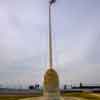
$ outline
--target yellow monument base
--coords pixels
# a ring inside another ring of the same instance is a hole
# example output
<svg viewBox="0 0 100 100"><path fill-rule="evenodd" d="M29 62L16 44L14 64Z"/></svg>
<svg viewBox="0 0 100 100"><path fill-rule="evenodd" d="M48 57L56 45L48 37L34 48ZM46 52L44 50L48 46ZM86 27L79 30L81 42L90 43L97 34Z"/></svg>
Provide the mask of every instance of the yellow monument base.
<svg viewBox="0 0 100 100"><path fill-rule="evenodd" d="M59 79L57 73L54 69L50 68L46 71L46 72L44 76L44 100L61 100L60 97L59 84Z"/></svg>

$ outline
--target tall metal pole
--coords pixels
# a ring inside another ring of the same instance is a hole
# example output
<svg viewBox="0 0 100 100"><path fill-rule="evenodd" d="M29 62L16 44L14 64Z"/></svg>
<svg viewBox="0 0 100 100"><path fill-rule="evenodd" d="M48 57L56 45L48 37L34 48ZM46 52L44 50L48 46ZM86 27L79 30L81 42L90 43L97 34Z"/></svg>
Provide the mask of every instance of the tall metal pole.
<svg viewBox="0 0 100 100"><path fill-rule="evenodd" d="M52 68L53 64L52 49L52 31L51 18L51 5L49 1L49 67Z"/></svg>
<svg viewBox="0 0 100 100"><path fill-rule="evenodd" d="M53 56L52 53L53 55L52 50L53 52L52 48L53 50L52 43L52 29L51 16L51 10L52 4L56 2L56 0L50 0L49 3L49 67L52 68L53 66Z"/></svg>

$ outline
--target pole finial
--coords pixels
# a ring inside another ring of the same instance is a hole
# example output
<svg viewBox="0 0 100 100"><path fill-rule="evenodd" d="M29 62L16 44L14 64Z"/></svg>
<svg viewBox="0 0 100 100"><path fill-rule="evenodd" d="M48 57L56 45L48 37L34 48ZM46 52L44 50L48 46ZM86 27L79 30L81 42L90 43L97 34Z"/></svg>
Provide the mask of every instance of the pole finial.
<svg viewBox="0 0 100 100"><path fill-rule="evenodd" d="M51 5L57 1L55 0L51 0L49 1L50 5Z"/></svg>

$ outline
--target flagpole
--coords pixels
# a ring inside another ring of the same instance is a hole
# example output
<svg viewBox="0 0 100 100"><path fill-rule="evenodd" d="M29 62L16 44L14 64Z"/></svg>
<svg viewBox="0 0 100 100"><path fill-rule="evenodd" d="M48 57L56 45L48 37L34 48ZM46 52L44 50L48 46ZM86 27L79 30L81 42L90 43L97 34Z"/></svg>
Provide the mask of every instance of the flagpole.
<svg viewBox="0 0 100 100"><path fill-rule="evenodd" d="M56 0L50 0L49 3L49 66L52 70L53 64L53 55L52 50L53 52L52 48L53 50L52 43L52 25L51 21L52 23L51 18L51 10L52 4L56 2Z"/></svg>
<svg viewBox="0 0 100 100"><path fill-rule="evenodd" d="M49 1L49 67L52 68L53 64L52 49L52 31L51 18L51 5Z"/></svg>

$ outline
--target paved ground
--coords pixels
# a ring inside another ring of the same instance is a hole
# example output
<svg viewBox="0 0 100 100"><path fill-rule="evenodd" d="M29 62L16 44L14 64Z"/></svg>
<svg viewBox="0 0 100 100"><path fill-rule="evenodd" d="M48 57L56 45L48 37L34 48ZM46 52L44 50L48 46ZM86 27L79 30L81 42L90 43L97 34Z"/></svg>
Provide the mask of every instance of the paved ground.
<svg viewBox="0 0 100 100"><path fill-rule="evenodd" d="M65 96L62 98L60 99L63 100L92 100L90 99L95 100L100 100L100 94L91 93L89 94L84 93L80 95L79 93L80 97L76 97L72 95L73 96L68 97L70 96ZM44 98L42 97L35 97L31 98L21 99L19 100L44 100ZM87 99L83 99L86 98L89 98ZM83 98L83 97L84 97L84 98Z"/></svg>
<svg viewBox="0 0 100 100"><path fill-rule="evenodd" d="M64 97L64 100L88 100L86 99L73 97Z"/></svg>
<svg viewBox="0 0 100 100"><path fill-rule="evenodd" d="M91 95L95 96L100 98L100 94L91 93Z"/></svg>
<svg viewBox="0 0 100 100"><path fill-rule="evenodd" d="M86 99L80 98L72 97L65 97L60 100L88 100ZM32 98L20 99L21 100L43 100L41 98L43 97L34 97Z"/></svg>

